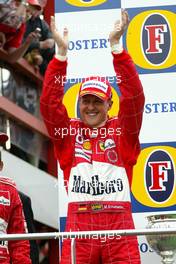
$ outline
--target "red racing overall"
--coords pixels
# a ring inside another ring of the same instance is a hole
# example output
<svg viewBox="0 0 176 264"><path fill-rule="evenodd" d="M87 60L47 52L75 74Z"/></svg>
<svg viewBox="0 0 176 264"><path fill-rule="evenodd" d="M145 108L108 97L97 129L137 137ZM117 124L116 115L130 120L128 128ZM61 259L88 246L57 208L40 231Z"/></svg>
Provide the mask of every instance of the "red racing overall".
<svg viewBox="0 0 176 264"><path fill-rule="evenodd" d="M105 125L95 130L88 127L79 119L70 119L62 102L64 93L63 84L65 80L67 61L59 61L56 57L51 61L46 72L41 100L41 111L50 136L53 141L57 158L64 173L64 178L68 183L68 197L69 199L66 231L77 231L130 229L134 228L131 210L130 189L132 178L132 170L140 153L139 134L141 126L144 101L143 89L134 65L128 53L124 50L121 54L113 54L113 58L114 68L118 79L121 78L121 82L118 84L121 93L120 100L120 109L118 117L109 118ZM87 263L94 264L104 263L108 264L112 263L125 264L140 264L140 259L136 237L118 237L112 236L108 237L85 239L76 239L76 264L83 264ZM61 264L67 264L71 263L70 252L70 240L66 239L63 244ZM63 136L61 130L68 131L67 135Z"/></svg>

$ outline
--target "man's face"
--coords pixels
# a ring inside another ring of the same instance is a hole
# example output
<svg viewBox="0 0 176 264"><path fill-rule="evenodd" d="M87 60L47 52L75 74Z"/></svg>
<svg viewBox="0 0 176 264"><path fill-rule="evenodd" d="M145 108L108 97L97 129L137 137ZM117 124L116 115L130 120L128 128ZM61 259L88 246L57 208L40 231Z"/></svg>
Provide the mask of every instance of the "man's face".
<svg viewBox="0 0 176 264"><path fill-rule="evenodd" d="M27 20L31 18L32 16L34 18L40 15L41 11L39 11L35 5L32 5L28 4L26 11L26 18Z"/></svg>
<svg viewBox="0 0 176 264"><path fill-rule="evenodd" d="M100 126L106 121L108 112L111 107L112 103L111 100L104 101L97 97L98 96L90 95L85 95L81 97L79 101L79 106L81 118L84 123L89 126L93 128L96 128Z"/></svg>

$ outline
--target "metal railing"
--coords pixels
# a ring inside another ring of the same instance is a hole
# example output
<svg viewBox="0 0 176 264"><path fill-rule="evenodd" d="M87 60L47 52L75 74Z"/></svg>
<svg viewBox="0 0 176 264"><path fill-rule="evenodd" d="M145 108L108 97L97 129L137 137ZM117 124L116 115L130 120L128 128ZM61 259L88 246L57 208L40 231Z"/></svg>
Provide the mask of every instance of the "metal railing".
<svg viewBox="0 0 176 264"><path fill-rule="evenodd" d="M32 240L41 239L39 240L46 239L60 239L64 242L64 239L71 239L71 258L72 264L76 264L75 244L75 240L76 238L83 239L88 239L92 237L92 236L96 236L96 238L102 238L102 236L107 237L107 238L111 236L136 236L149 235L153 235L176 234L176 228L156 228L152 229L142 229L134 230L136 229L120 230L114 230L98 231L94 231L64 232L58 232L38 233L16 234L11 234L3 235L5 234L0 234L0 241L21 240Z"/></svg>
<svg viewBox="0 0 176 264"><path fill-rule="evenodd" d="M75 238L86 238L88 239L94 236L98 237L105 236L108 238L108 236L113 236L111 235L118 236L134 236L151 235L172 234L176 234L176 228L154 228L152 229L142 229L134 230L136 229L119 230L115 230L95 231L89 231L69 232L55 232L37 233L17 234L9 234L3 235L5 234L0 234L0 241L21 240L49 239L62 239L62 240L70 238L70 239Z"/></svg>

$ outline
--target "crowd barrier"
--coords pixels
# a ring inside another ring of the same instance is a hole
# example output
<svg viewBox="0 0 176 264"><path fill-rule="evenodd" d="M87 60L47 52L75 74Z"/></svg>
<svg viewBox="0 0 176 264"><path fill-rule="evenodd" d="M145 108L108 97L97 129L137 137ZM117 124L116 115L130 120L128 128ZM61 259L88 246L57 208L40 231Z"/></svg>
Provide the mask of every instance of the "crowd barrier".
<svg viewBox="0 0 176 264"><path fill-rule="evenodd" d="M65 239L71 239L71 254L72 264L76 264L75 251L75 238L90 238L94 236L102 238L102 236L108 237L113 236L136 236L149 235L153 235L176 234L176 228L153 228L149 229L142 229L134 230L136 229L120 230L115 230L97 231L67 232L58 232L38 233L17 234L0 234L0 241L21 240L34 240L41 239L39 240L46 239L61 239L62 241Z"/></svg>

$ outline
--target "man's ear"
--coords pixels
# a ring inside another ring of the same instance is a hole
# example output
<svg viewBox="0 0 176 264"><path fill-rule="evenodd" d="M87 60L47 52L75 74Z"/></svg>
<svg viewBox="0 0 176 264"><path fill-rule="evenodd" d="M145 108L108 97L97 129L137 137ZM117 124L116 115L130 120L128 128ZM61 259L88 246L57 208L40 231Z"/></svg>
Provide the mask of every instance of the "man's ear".
<svg viewBox="0 0 176 264"><path fill-rule="evenodd" d="M1 172L3 168L3 164L4 165L2 161L0 161L0 170Z"/></svg>

